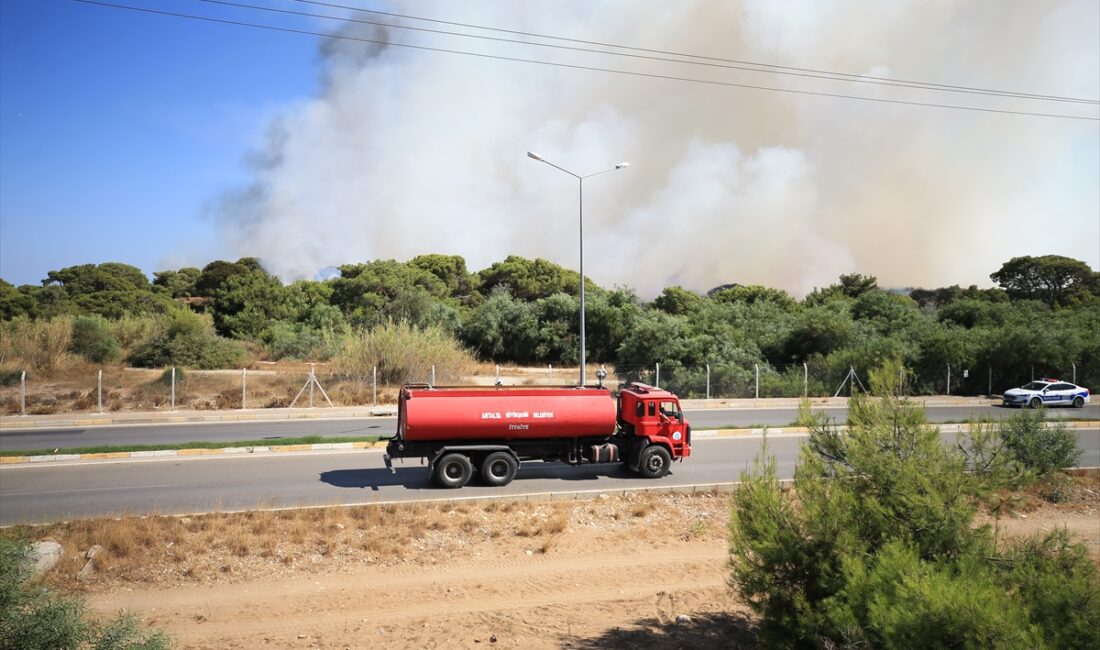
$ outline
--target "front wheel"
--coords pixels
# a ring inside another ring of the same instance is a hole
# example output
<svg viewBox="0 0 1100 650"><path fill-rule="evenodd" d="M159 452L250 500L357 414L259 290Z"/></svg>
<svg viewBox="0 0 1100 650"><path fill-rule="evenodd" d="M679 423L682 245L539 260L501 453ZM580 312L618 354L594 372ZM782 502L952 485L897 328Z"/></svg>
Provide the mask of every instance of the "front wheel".
<svg viewBox="0 0 1100 650"><path fill-rule="evenodd" d="M473 470L470 458L460 453L450 453L443 456L435 465L434 478L439 485L445 488L453 489L462 487L470 480Z"/></svg>
<svg viewBox="0 0 1100 650"><path fill-rule="evenodd" d="M1035 409L1042 407L1042 401L1039 397L1035 397L1030 400L1029 405L1030 408Z"/></svg>
<svg viewBox="0 0 1100 650"><path fill-rule="evenodd" d="M1084 399L1080 396L1076 396L1073 400L1072 404L1074 408L1083 408L1084 404Z"/></svg>
<svg viewBox="0 0 1100 650"><path fill-rule="evenodd" d="M664 447L657 445L651 445L642 451L639 464L639 472L643 477L650 478L661 478L669 473L671 465L671 457L668 451Z"/></svg>

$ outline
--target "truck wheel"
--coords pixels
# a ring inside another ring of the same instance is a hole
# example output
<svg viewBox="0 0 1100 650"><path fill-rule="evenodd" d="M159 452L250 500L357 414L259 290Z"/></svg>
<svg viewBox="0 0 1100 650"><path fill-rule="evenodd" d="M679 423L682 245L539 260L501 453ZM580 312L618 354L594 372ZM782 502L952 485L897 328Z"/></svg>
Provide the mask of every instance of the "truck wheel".
<svg viewBox="0 0 1100 650"><path fill-rule="evenodd" d="M1033 397L1029 403L1029 408L1036 409L1042 407L1042 400L1037 397Z"/></svg>
<svg viewBox="0 0 1100 650"><path fill-rule="evenodd" d="M498 451L490 454L486 457L481 465L481 474L486 484L496 487L509 484L514 478L518 470L518 464L514 456L508 452Z"/></svg>
<svg viewBox="0 0 1100 650"><path fill-rule="evenodd" d="M640 459L638 472L644 477L649 478L660 478L668 474L671 464L671 457L668 451L664 447L657 445L651 445L643 450Z"/></svg>
<svg viewBox="0 0 1100 650"><path fill-rule="evenodd" d="M436 463L434 477L437 483L442 487L452 489L462 487L470 480L473 470L470 458L460 453L447 453Z"/></svg>
<svg viewBox="0 0 1100 650"><path fill-rule="evenodd" d="M1080 396L1076 396L1073 401L1072 404L1074 408L1082 408L1084 405L1084 399Z"/></svg>

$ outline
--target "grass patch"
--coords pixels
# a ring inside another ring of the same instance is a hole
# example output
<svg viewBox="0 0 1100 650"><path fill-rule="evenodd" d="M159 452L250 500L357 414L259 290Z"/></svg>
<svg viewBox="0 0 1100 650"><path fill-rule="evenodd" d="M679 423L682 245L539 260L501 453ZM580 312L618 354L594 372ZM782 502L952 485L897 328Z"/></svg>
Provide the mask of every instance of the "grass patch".
<svg viewBox="0 0 1100 650"><path fill-rule="evenodd" d="M301 437L217 442L196 441L192 442L136 445L106 445L72 448L17 450L0 450L0 457L75 454L110 453L192 449L218 449L230 447L263 447L288 445L363 442L377 442L381 437L377 435L350 437L328 437L313 435Z"/></svg>

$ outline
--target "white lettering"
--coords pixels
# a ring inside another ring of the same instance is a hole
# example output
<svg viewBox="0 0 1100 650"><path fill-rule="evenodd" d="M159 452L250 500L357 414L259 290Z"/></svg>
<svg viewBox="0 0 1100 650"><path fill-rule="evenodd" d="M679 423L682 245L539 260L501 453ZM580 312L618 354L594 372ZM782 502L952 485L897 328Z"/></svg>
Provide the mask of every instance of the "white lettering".
<svg viewBox="0 0 1100 650"><path fill-rule="evenodd" d="M528 430L530 425L525 424L509 424L509 430Z"/></svg>
<svg viewBox="0 0 1100 650"><path fill-rule="evenodd" d="M523 412L508 411L506 414L506 418L525 418L529 417L529 413L525 411Z"/></svg>
<svg viewBox="0 0 1100 650"><path fill-rule="evenodd" d="M554 412L535 412L533 415L534 418L539 419L550 419L554 418Z"/></svg>
<svg viewBox="0 0 1100 650"><path fill-rule="evenodd" d="M481 417L484 419L501 419L501 414L498 412L483 412Z"/></svg>

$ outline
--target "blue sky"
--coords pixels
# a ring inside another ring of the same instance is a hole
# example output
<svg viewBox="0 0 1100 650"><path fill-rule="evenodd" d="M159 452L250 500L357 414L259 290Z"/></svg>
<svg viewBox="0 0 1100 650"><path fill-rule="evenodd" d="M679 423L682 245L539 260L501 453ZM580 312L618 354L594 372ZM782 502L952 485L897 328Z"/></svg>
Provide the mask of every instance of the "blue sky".
<svg viewBox="0 0 1100 650"><path fill-rule="evenodd" d="M243 159L273 109L313 93L317 84L317 44L314 38L151 16L58 0L2 0L0 8L0 277L15 284L38 283L49 270L84 262L125 261L151 272L177 254L208 261L226 252L205 207L218 191L246 181ZM193 4L165 2L165 8L195 9Z"/></svg>

